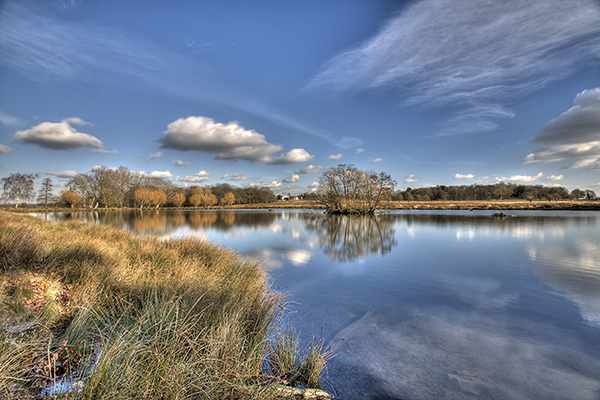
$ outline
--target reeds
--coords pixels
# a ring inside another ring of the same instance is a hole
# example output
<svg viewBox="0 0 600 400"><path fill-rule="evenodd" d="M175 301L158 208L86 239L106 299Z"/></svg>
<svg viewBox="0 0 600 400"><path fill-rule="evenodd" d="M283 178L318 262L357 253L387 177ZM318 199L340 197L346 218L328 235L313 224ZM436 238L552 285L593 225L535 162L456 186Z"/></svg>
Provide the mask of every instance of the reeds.
<svg viewBox="0 0 600 400"><path fill-rule="evenodd" d="M40 386L52 385L61 380L85 383L71 386L78 391L63 394L61 398L108 399L124 398L165 399L203 398L267 399L275 396L266 383L263 367L266 353L271 361L277 357L278 349L268 345L268 337L280 337L271 330L277 307L277 297L270 291L263 271L257 264L243 261L230 250L194 239L162 241L155 238L140 237L104 226L71 222L60 224L50 223L31 217L0 211L0 328L32 321L39 325L38 329L16 335L0 330L0 398L26 398L39 393ZM322 347L312 347L302 372L304 385L317 386L326 357Z"/></svg>

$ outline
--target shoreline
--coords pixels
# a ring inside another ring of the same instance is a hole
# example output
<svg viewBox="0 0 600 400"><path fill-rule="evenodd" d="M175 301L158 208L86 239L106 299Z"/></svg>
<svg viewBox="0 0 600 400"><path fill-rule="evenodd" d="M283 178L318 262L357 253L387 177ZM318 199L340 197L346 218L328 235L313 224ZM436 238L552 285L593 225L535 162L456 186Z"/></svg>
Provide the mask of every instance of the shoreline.
<svg viewBox="0 0 600 400"><path fill-rule="evenodd" d="M378 210L510 210L534 210L583 211L600 211L600 200L575 200L537 201L503 200L486 201L482 200L467 200L463 201L388 201ZM292 200L290 201L280 201L273 203L239 204L230 206L204 207L162 207L158 210L184 210L188 211L203 210L216 210L295 209L312 209L325 210L324 206L309 200ZM139 211L139 208L97 208L93 209L87 208L46 208L24 207L18 208L3 206L0 210L20 213L39 212L61 212L110 211ZM152 208L142 210L149 213L158 209Z"/></svg>

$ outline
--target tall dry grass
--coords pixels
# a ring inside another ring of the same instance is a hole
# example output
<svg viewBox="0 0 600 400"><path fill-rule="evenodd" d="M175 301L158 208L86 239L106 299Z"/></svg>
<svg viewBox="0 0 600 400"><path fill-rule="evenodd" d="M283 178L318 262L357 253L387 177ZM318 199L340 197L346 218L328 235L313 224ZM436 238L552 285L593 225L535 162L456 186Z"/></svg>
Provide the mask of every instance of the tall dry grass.
<svg viewBox="0 0 600 400"><path fill-rule="evenodd" d="M145 399L224 398L263 399L275 396L265 381L264 360L278 357L277 346L269 345L269 337L276 339L281 336L271 331L279 299L270 292L263 271L257 264L243 261L232 251L195 239L163 241L149 237L140 237L104 226L70 222L58 224L27 216L0 211L0 328L34 321L39 327L18 335L0 331L0 398L23 397L39 392L39 387L67 379L84 382L78 395L71 393L63 396L90 399L136 398ZM317 362L311 371L302 371L316 386L323 366Z"/></svg>

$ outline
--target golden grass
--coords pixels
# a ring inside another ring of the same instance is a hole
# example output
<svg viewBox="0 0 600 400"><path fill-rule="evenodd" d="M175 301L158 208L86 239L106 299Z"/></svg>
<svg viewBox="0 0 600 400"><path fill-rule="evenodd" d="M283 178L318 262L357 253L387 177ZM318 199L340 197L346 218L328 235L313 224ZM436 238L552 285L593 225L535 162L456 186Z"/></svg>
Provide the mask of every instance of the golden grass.
<svg viewBox="0 0 600 400"><path fill-rule="evenodd" d="M0 331L0 398L23 398L38 393L40 387L67 378L84 381L78 398L93 399L140 398L148 399L221 398L267 399L275 396L265 383L263 365L270 336L277 340L279 336L271 331L278 299L269 289L264 272L257 264L242 261L234 252L212 244L192 239L163 241L150 237L139 237L110 227L72 222L58 224L27 216L0 211L0 328L34 321L40 327L16 335ZM317 385L322 365L304 374L313 376L311 383ZM266 358L277 357L271 345L272 354Z"/></svg>

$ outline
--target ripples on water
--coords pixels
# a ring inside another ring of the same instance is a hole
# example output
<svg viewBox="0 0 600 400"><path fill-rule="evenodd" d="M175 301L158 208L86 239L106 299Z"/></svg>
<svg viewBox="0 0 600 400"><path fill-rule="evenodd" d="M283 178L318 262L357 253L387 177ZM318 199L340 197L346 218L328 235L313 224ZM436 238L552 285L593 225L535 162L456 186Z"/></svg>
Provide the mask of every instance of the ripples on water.
<svg viewBox="0 0 600 400"><path fill-rule="evenodd" d="M490 212L391 212L375 217L329 217L317 212L287 210L279 211L193 211L51 214L50 219L80 218L93 223L104 223L136 232L166 237L197 236L234 248L243 256L259 259L270 270L274 287L287 295L293 310L286 318L300 330L304 339L325 338L338 354L330 363L327 377L341 399L432 399L492 398L497 399L600 399L600 212L509 212L515 215L504 219L493 218Z"/></svg>

